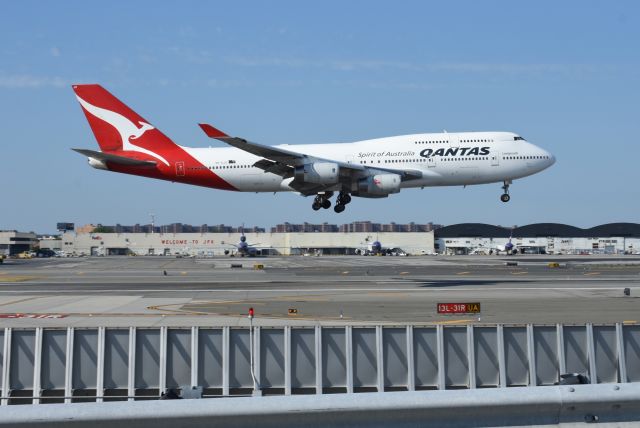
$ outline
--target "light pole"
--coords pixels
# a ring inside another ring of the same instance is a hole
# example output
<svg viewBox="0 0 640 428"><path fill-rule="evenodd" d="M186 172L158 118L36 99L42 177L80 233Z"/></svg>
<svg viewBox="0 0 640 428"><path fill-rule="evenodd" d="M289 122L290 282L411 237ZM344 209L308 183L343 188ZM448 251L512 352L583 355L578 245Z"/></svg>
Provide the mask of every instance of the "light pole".
<svg viewBox="0 0 640 428"><path fill-rule="evenodd" d="M155 215L154 213L150 213L151 221L151 232L153 235L154 231L155 227L154 228L155 222Z"/></svg>

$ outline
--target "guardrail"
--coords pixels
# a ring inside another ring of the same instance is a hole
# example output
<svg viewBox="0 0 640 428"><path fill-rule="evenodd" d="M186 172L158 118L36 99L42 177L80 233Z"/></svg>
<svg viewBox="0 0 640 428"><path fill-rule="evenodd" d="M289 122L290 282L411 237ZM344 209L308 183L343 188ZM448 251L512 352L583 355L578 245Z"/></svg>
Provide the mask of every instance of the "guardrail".
<svg viewBox="0 0 640 428"><path fill-rule="evenodd" d="M613 383L640 382L640 326L636 325L486 325L448 326L443 325L306 327L202 328L42 328L28 329L6 328L0 331L1 404L128 400L155 398L172 388L202 388L203 397L260 394L308 394L399 391L490 388L555 385L564 373L581 373L591 383Z"/></svg>
<svg viewBox="0 0 640 428"><path fill-rule="evenodd" d="M347 426L352 427L446 427L451 428L477 426L574 426L580 423L598 422L598 426L636 426L640 418L640 383L540 387L509 389L503 388L489 389L357 394L339 394L232 398L218 399L112 403L55 404L44 406L5 406L0 409L0 426L39 428L74 427L78 426L136 428L152 428L181 426L198 427L222 426L231 428L235 427L258 426L262 428Z"/></svg>

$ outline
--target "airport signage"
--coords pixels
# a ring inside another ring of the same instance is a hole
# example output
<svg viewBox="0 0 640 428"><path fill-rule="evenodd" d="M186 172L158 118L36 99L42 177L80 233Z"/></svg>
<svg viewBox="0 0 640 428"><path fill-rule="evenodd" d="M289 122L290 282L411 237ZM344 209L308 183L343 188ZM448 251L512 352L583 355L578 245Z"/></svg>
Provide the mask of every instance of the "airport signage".
<svg viewBox="0 0 640 428"><path fill-rule="evenodd" d="M479 302L472 303L437 303L437 314L476 314L481 312L481 306Z"/></svg>

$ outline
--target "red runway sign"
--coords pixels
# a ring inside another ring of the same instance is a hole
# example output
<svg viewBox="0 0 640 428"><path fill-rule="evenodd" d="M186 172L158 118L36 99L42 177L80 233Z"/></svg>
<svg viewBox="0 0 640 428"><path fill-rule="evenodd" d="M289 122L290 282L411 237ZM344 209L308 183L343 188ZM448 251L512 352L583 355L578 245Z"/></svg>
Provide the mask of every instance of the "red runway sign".
<svg viewBox="0 0 640 428"><path fill-rule="evenodd" d="M476 302L477 303L437 303L437 314L476 314L481 312L481 307L480 303Z"/></svg>

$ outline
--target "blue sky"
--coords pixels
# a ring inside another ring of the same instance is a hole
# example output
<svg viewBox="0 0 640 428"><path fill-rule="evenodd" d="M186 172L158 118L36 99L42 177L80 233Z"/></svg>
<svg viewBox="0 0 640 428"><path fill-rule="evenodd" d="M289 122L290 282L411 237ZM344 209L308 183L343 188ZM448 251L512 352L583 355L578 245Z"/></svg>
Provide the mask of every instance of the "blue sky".
<svg viewBox="0 0 640 428"><path fill-rule="evenodd" d="M576 1L515 2L511 1L391 2L360 1L286 2L164 2L148 1L99 3L79 1L51 2L5 2L0 19L0 100L2 195L0 228L53 233L56 222L120 224L148 223L152 211L159 223L271 225L282 222L343 223L359 220L434 223L484 222L504 225L559 221L585 227L613 221L639 221L640 136L640 3L633 1L596 2ZM500 185L405 190L384 200L355 199L340 216L331 210L311 211L311 200L292 194L260 194L226 192L92 170L70 147L98 147L70 88L71 83L101 83L178 143L201 148L212 144L195 124L205 120L232 134L266 144L329 143L421 132L484 130L511 130L555 154L559 161L548 171L513 183L509 204L499 202Z"/></svg>

